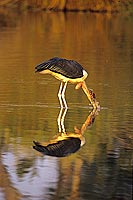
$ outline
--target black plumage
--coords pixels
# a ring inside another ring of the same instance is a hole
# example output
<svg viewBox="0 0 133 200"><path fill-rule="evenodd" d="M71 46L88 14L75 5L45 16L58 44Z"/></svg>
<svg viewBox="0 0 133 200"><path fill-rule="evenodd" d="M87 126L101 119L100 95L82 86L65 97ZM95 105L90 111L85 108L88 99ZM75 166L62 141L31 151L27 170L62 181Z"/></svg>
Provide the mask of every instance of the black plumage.
<svg viewBox="0 0 133 200"><path fill-rule="evenodd" d="M77 62L73 60L69 60L61 58L56 57L49 59L50 60L44 62L40 64L35 67L36 72L40 72L44 70L49 70L58 74L60 74L66 77L71 79L80 78L83 76L83 67Z"/></svg>
<svg viewBox="0 0 133 200"><path fill-rule="evenodd" d="M36 146L33 146L34 149L44 154L45 155L53 156L58 157L63 157L67 156L72 153L74 153L80 149L81 141L79 138L69 137L69 138L62 140L58 141L55 143L49 144L45 146L42 145L38 142L33 141L35 145Z"/></svg>

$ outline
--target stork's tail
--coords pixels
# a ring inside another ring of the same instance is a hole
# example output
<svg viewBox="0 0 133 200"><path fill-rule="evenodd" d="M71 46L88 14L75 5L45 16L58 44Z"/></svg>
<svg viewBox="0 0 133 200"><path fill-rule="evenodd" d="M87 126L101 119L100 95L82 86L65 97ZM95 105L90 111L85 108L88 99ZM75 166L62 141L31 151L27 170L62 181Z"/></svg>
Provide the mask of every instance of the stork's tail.
<svg viewBox="0 0 133 200"><path fill-rule="evenodd" d="M41 63L35 67L35 72L40 72L44 70L49 69L52 65L56 64L59 59L60 58L55 57L55 58L50 59L47 61Z"/></svg>
<svg viewBox="0 0 133 200"><path fill-rule="evenodd" d="M32 142L36 145L33 146L34 149L42 153L47 154L47 148L46 147L41 145L39 142L34 141Z"/></svg>

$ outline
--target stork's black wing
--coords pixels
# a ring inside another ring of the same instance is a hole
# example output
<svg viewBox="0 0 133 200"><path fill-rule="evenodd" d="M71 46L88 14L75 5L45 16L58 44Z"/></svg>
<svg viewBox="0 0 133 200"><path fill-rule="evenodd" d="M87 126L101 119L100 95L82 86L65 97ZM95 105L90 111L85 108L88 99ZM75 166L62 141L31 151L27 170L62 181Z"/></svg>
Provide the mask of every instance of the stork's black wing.
<svg viewBox="0 0 133 200"><path fill-rule="evenodd" d="M58 74L60 74L66 77L74 79L75 78L81 78L83 75L83 68L78 62L71 60L64 59L56 57L54 58L53 58L47 61L40 64L35 67L36 71L36 72L40 72L44 70L49 69L49 70Z"/></svg>

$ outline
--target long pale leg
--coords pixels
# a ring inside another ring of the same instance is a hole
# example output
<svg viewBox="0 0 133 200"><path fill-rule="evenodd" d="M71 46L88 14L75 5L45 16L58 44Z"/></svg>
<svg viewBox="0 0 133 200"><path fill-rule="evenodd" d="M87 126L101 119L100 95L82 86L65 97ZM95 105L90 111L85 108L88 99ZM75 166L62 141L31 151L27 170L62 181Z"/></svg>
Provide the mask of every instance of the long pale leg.
<svg viewBox="0 0 133 200"><path fill-rule="evenodd" d="M58 125L59 133L65 133L66 131L65 132L64 120L67 112L67 108L61 108L57 119Z"/></svg>
<svg viewBox="0 0 133 200"><path fill-rule="evenodd" d="M65 132L64 120L68 109L66 108L65 107L64 112L61 118L61 122L62 132L65 133L66 131Z"/></svg>
<svg viewBox="0 0 133 200"><path fill-rule="evenodd" d="M67 85L67 82L65 82L64 87L62 91L62 99L64 103L64 107L67 108L68 108L67 103L65 97L65 93Z"/></svg>
<svg viewBox="0 0 133 200"><path fill-rule="evenodd" d="M63 108L62 97L62 91L63 83L61 82L58 94L58 96L61 108Z"/></svg>
<svg viewBox="0 0 133 200"><path fill-rule="evenodd" d="M58 125L58 129L60 134L62 132L61 121L62 114L63 110L63 108L61 108L57 119Z"/></svg>

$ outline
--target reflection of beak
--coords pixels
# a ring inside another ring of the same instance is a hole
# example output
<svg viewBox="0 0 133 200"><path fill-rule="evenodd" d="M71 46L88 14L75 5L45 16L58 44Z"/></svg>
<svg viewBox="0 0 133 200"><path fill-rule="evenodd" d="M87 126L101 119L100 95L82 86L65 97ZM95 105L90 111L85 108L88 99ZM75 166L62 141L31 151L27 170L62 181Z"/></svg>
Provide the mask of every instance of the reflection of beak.
<svg viewBox="0 0 133 200"><path fill-rule="evenodd" d="M76 127L78 126L74 126L74 132L77 134L81 134L81 130Z"/></svg>

